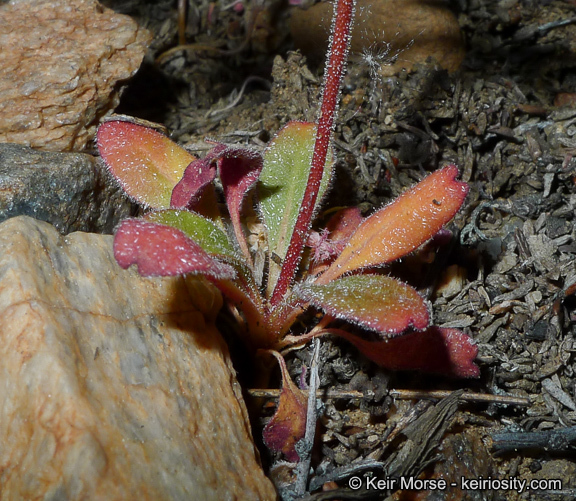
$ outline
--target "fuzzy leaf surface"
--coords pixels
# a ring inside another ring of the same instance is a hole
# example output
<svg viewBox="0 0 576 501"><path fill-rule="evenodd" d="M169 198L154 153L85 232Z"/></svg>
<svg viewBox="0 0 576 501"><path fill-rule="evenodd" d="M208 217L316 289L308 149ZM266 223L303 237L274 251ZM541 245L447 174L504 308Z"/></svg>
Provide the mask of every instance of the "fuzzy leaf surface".
<svg viewBox="0 0 576 501"><path fill-rule="evenodd" d="M480 376L480 370L474 362L478 352L478 348L472 339L465 333L456 329L437 327L433 326L423 331L411 333L380 341L367 341L355 335L342 330L329 331L346 339L368 358L383 367L393 370L415 370L430 373L435 373L457 378L476 378Z"/></svg>
<svg viewBox="0 0 576 501"><path fill-rule="evenodd" d="M181 179L173 188L170 201L170 206L174 208L185 209L193 209L199 201L204 189L216 178L216 166L214 162L214 155L212 151L205 157L201 159L197 159L190 163L185 170Z"/></svg>
<svg viewBox="0 0 576 501"><path fill-rule="evenodd" d="M229 241L226 233L210 220L196 213L184 210L171 209L147 213L143 218L147 221L173 227L178 229L200 246L206 253L226 256L237 259L237 255Z"/></svg>
<svg viewBox="0 0 576 501"><path fill-rule="evenodd" d="M260 296L257 285L254 283L253 276L249 268L236 251L225 232L212 221L196 213L184 210L171 209L148 213L143 219L150 222L170 226L179 230L197 244L207 253L225 262L233 267L236 273L235 281L237 286L243 290L243 294L252 300L257 300ZM233 300L241 309L246 309L241 306L242 299L234 295ZM219 282L217 285L226 296L230 298Z"/></svg>
<svg viewBox="0 0 576 501"><path fill-rule="evenodd" d="M190 239L179 229L139 219L127 219L122 222L117 231L114 238L114 256L121 267L126 268L137 263L139 273L143 276L168 276L192 273L203 274L218 279L234 278L236 274L233 268L212 258L195 242Z"/></svg>
<svg viewBox="0 0 576 501"><path fill-rule="evenodd" d="M164 135L154 129L122 120L111 120L100 125L97 134L97 145L101 156L111 173L120 183L125 192L133 199L142 205L158 209L169 208L172 191L181 178L187 166L196 158Z"/></svg>
<svg viewBox="0 0 576 501"><path fill-rule="evenodd" d="M348 272L365 267L381 265L396 260L411 252L431 238L447 223L452 219L461 206L468 192L468 184L455 180L459 170L452 165L432 173L414 187L401 195L393 202L364 220L352 236L343 252L319 278L317 283L326 283Z"/></svg>
<svg viewBox="0 0 576 501"><path fill-rule="evenodd" d="M411 326L417 329L425 329L429 324L429 314L427 304L420 294L413 288L393 278L379 275L358 275L340 278L325 285L306 284L298 287L298 294L314 305L335 316L377 331L393 334L399 334Z"/></svg>
<svg viewBox="0 0 576 501"><path fill-rule="evenodd" d="M229 213L237 240L245 255L250 255L242 228L241 219L242 205L244 198L249 190L256 184L263 166L263 157L257 152L246 148L228 147L219 144L225 148L219 155L218 162L218 169Z"/></svg>
<svg viewBox="0 0 576 501"><path fill-rule="evenodd" d="M290 377L284 360L280 354L276 352L271 352L277 359L280 366L282 378L282 387L275 413L265 427L263 431L263 439L268 448L276 452L281 452L286 456L289 461L296 462L300 459L294 445L305 436L307 400L306 395L296 387Z"/></svg>
<svg viewBox="0 0 576 501"><path fill-rule="evenodd" d="M257 152L246 148L230 147L223 145L218 145L224 148L218 156L218 170L230 215L233 221L240 219L241 207L244 196L257 181L263 166L263 157Z"/></svg>
<svg viewBox="0 0 576 501"><path fill-rule="evenodd" d="M282 129L270 143L264 153L264 162L262 171L260 175L260 208L268 233L270 251L283 260L286 254L302 202L310 171L316 131L316 124L305 122L290 122ZM317 198L317 207L327 189L332 176L333 164L333 155L329 154Z"/></svg>

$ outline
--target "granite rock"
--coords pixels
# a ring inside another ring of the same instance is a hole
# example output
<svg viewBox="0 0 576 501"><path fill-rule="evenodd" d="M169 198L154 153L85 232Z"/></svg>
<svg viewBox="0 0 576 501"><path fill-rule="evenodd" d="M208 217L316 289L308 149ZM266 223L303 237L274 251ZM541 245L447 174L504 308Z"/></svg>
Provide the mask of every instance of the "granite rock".
<svg viewBox="0 0 576 501"><path fill-rule="evenodd" d="M93 136L99 119L119 103L119 84L132 76L140 66L152 35L130 18L105 8L96 0L13 0L0 5L0 136L0 142L13 142L51 151L82 150Z"/></svg>
<svg viewBox="0 0 576 501"><path fill-rule="evenodd" d="M133 214L135 209L123 193L116 181L112 179L105 168L90 155L78 153L59 153L38 151L21 145L11 144L0 144L0 222L19 215L26 215L52 223L62 234L74 231L86 231L102 233L111 233L116 225L123 219Z"/></svg>
<svg viewBox="0 0 576 501"><path fill-rule="evenodd" d="M234 376L226 346L213 324L222 301L218 292L201 278L142 278L133 270L122 270L116 265L112 251L112 237L78 232L62 237L51 225L23 216L0 223L0 444L0 499L177 500L274 499L274 489L259 466L241 393Z"/></svg>

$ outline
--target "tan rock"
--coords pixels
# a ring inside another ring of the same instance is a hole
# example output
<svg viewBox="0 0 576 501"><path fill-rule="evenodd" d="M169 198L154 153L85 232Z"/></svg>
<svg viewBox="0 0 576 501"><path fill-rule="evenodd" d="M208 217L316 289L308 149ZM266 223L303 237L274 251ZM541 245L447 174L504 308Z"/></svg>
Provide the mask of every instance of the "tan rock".
<svg viewBox="0 0 576 501"><path fill-rule="evenodd" d="M423 62L432 55L448 72L457 70L465 56L465 49L457 20L453 13L445 7L445 2L434 0L358 0L351 44L351 54L356 55L364 54L366 62L374 72L377 66L379 71L384 76L394 75L404 68L410 70L417 62ZM296 46L313 61L322 61L328 45L328 37L332 14L332 3L321 2L306 10L294 9L291 16L290 27Z"/></svg>
<svg viewBox="0 0 576 501"><path fill-rule="evenodd" d="M0 6L0 142L13 142L51 151L81 150L92 136L98 119L118 104L118 83L132 77L140 65L151 37L148 31L139 27L133 19L102 7L97 0L16 0Z"/></svg>
<svg viewBox="0 0 576 501"><path fill-rule="evenodd" d="M62 237L50 224L19 216L0 224L0 473L0 499L24 499L157 500L180 499L274 499L274 490L258 463L242 398L224 342L212 323L221 304L220 295L202 279L163 278L143 279L133 270L121 270L113 260L112 237L78 232Z"/></svg>

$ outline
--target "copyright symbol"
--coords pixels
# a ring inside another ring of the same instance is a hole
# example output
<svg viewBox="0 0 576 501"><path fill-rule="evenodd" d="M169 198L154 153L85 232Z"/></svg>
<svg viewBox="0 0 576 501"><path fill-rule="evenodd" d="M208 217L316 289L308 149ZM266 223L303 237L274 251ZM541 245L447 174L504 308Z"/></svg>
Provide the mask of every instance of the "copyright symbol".
<svg viewBox="0 0 576 501"><path fill-rule="evenodd" d="M349 479L349 487L353 490L357 490L361 487L362 483L362 481L360 477L354 476Z"/></svg>

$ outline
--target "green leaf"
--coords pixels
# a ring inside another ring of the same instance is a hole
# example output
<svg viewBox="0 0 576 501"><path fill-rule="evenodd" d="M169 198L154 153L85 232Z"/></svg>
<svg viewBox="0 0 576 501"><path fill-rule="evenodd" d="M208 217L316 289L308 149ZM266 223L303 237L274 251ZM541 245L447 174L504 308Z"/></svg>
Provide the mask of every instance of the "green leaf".
<svg viewBox="0 0 576 501"><path fill-rule="evenodd" d="M284 260L302 202L310 171L316 132L316 124L304 122L289 122L270 143L264 153L264 163L259 180L260 208L268 234L269 253L276 261ZM328 187L333 171L333 154L328 158L320 187L316 207L320 202ZM269 283L275 284L280 265L271 260Z"/></svg>
<svg viewBox="0 0 576 501"><path fill-rule="evenodd" d="M228 239L226 233L210 220L190 211L169 209L171 210L152 212L147 214L144 219L148 221L166 225L179 229L187 236L194 241L207 253L225 256L237 259L238 256Z"/></svg>
<svg viewBox="0 0 576 501"><path fill-rule="evenodd" d="M358 275L344 277L333 281L326 285L304 284L294 291L300 296L314 305L337 317L377 331L392 334L399 334L411 326L417 329L425 329L429 324L429 314L426 302L415 289L390 277L378 275Z"/></svg>

